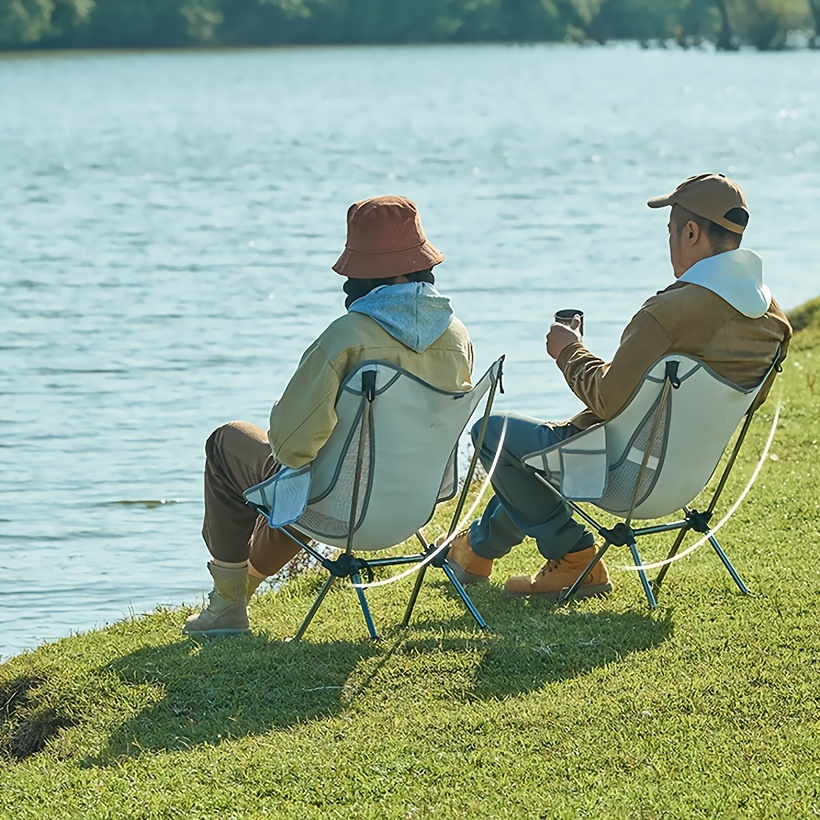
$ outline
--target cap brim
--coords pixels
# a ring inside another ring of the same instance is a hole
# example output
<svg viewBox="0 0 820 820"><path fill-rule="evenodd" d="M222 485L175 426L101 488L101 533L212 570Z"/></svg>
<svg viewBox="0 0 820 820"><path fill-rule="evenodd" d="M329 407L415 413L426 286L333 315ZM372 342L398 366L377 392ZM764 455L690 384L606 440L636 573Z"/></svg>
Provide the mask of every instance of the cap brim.
<svg viewBox="0 0 820 820"><path fill-rule="evenodd" d="M661 196L652 198L647 201L648 207L653 208L659 208L669 206L673 204L672 199L672 195Z"/></svg>

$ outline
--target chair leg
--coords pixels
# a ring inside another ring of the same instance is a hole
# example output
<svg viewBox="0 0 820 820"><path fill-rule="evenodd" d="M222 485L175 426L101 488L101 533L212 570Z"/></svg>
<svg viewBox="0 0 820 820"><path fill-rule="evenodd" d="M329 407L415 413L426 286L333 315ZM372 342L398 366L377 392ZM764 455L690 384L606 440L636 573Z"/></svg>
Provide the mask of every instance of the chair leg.
<svg viewBox="0 0 820 820"><path fill-rule="evenodd" d="M322 603L326 595L335 581L337 576L330 575L318 594L311 608L296 633L291 640L294 641L299 641L302 637Z"/></svg>
<svg viewBox="0 0 820 820"><path fill-rule="evenodd" d="M679 531L666 559L668 561L676 555L685 535L688 531L690 527L685 527ZM653 590L657 593L669 568L670 564L665 564L660 568L657 576L651 583Z"/></svg>
<svg viewBox="0 0 820 820"><path fill-rule="evenodd" d="M746 586L730 561L721 548L719 543L714 535L709 537L710 543L728 571L743 595L751 595L750 591Z"/></svg>
<svg viewBox="0 0 820 820"><path fill-rule="evenodd" d="M647 578L645 570L643 568L634 538L632 538L628 544L630 549L635 566L640 567L638 571L639 576L651 610L656 608L657 604L650 584Z"/></svg>
<svg viewBox="0 0 820 820"><path fill-rule="evenodd" d="M360 586L356 586L355 588L362 611L371 639L375 641L380 639L376 631L368 603L366 602L365 592ZM356 572L351 575L353 583L357 585L361 584L361 578L360 573Z"/></svg>
<svg viewBox="0 0 820 820"><path fill-rule="evenodd" d="M442 568L478 625L481 629L487 631L489 627L475 606L461 583L455 575L451 567L445 562L442 566Z"/></svg>
<svg viewBox="0 0 820 820"><path fill-rule="evenodd" d="M559 605L568 601L575 593L581 585L582 581L591 571L603 557L608 548L612 545L610 541L605 540L603 544L594 557L583 571L568 589L558 597L557 604Z"/></svg>
<svg viewBox="0 0 820 820"><path fill-rule="evenodd" d="M407 628L418 597L426 572L428 566L424 566L417 572L417 576L415 582L405 613L401 626Z"/></svg>

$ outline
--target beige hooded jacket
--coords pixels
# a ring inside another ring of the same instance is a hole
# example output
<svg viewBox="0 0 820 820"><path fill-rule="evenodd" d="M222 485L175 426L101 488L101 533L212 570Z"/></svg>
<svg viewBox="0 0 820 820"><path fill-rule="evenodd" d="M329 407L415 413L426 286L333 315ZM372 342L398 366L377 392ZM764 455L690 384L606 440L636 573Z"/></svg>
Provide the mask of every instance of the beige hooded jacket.
<svg viewBox="0 0 820 820"><path fill-rule="evenodd" d="M607 363L589 352L580 341L570 344L558 355L557 364L571 389L587 408L568 422L582 429L615 416L626 404L648 368L667 353L683 353L701 360L724 378L745 388L755 386L768 371L779 348L778 366L785 358L792 333L791 325L763 283L761 260L754 252L743 249L723 253L697 263L676 282L647 301L627 325L612 361ZM766 398L770 384L765 386L757 401L758 405Z"/></svg>
<svg viewBox="0 0 820 820"><path fill-rule="evenodd" d="M469 390L472 386L473 348L466 328L452 313L448 300L427 286L415 285L398 286L392 285L380 295L373 294L358 301L381 304L382 311L372 311L391 328L391 333L373 317L356 311L357 301L348 313L335 320L304 353L296 371L271 412L268 438L275 458L287 467L298 468L312 462L336 425L335 401L342 381L359 363L372 360L390 362L442 390L457 392ZM424 319L435 313L436 320L427 326L435 329L424 338ZM405 336L387 320L392 318L407 332ZM393 304L384 309L384 302L393 298ZM407 342L398 341L397 334Z"/></svg>

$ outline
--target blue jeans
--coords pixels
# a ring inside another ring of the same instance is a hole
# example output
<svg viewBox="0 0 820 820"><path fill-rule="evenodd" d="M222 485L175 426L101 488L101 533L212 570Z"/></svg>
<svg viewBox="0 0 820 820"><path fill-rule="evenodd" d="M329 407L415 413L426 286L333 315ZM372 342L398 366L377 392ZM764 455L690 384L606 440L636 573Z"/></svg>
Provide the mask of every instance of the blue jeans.
<svg viewBox="0 0 820 820"><path fill-rule="evenodd" d="M494 459L503 426L506 420L505 438L491 481L495 495L490 499L481 516L470 528L470 542L474 553L491 560L503 556L528 535L535 540L539 551L545 558L557 560L569 552L588 548L594 544L594 534L573 519L571 509L556 491L537 480L521 461L524 456L555 444L581 431L572 425L555 426L549 422L516 413L504 413L490 415L479 459L488 471ZM471 436L475 445L481 426L480 421L472 427Z"/></svg>

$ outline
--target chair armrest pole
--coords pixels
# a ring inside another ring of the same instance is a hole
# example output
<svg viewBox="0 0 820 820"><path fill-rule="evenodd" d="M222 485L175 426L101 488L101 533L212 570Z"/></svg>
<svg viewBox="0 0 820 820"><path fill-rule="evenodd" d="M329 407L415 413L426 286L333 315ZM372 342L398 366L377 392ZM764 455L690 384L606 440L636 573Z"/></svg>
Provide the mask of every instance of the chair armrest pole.
<svg viewBox="0 0 820 820"><path fill-rule="evenodd" d="M729 476L752 421L755 410L750 410L747 414L737 440L724 470L719 481L718 485L706 511L707 515L711 516L721 495Z"/></svg>
<svg viewBox="0 0 820 820"><path fill-rule="evenodd" d="M474 447L474 451L465 477L462 491L460 495L448 529L447 537L453 534L462 513L477 464L480 452L484 439L496 392L502 377L504 356L501 356L498 372L492 380L487 399L477 442Z"/></svg>

